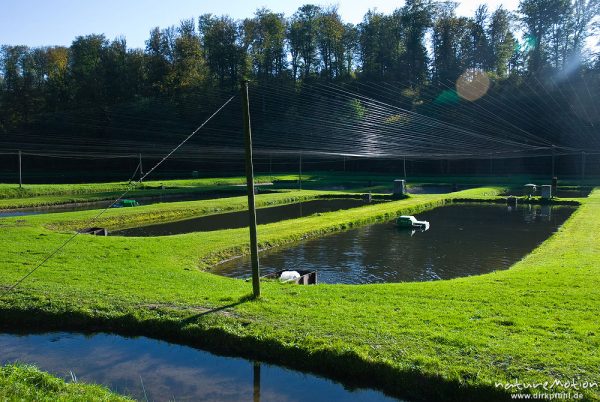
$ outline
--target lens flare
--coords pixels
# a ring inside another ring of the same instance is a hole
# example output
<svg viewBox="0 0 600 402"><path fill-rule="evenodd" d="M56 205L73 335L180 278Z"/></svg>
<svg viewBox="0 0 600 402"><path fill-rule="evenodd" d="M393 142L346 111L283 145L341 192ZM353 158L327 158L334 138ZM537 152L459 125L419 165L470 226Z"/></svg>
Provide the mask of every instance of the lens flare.
<svg viewBox="0 0 600 402"><path fill-rule="evenodd" d="M483 70L477 69L468 69L459 77L456 83L456 91L460 97L469 101L474 101L484 96L490 88L490 81L487 75Z"/></svg>

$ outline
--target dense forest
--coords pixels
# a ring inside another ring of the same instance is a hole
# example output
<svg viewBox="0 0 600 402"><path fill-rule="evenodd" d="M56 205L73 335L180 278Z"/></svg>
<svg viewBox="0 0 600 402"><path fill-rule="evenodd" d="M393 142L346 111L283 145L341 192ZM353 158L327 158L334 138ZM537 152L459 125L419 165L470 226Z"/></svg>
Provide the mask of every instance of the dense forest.
<svg viewBox="0 0 600 402"><path fill-rule="evenodd" d="M271 115L257 109L257 130L268 125L274 133L273 120L284 121L293 105L295 115L310 115L324 104L309 101L299 102L303 92L334 85L407 111L492 136L515 130L529 133L524 143L539 137L553 153L572 154L600 152L600 107L596 98L600 91L600 53L594 39L591 49L585 45L598 36L600 0L522 0L514 13L503 8L491 10L481 5L471 18L456 15L456 2L437 2L430 0L409 0L390 15L369 10L359 25L345 23L335 8L305 4L289 17L263 8L245 20L207 14L181 21L179 26L151 29L144 49L129 49L125 38L110 40L100 33L75 38L70 47L2 46L0 61L0 142L5 152L53 152L57 155L115 155L141 152L158 155L162 144L170 144L201 122L238 88L240 79L250 79L257 98L277 95L295 102L271 101ZM455 96L465 72L483 72L488 86L483 97ZM426 149L406 148L406 154L413 159L427 159ZM316 146L320 141L293 145L298 150ZM340 107L328 109L334 116L346 112ZM360 104L350 104L356 115L362 113Z"/></svg>

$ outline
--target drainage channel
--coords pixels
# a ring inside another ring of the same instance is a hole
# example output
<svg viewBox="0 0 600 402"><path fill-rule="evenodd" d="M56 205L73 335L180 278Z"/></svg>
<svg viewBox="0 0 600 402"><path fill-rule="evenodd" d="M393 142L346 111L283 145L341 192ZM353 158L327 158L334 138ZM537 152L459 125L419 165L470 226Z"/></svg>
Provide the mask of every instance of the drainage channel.
<svg viewBox="0 0 600 402"><path fill-rule="evenodd" d="M347 400L369 402L392 401L396 400L377 391L366 389L354 389L325 378L265 363L255 362L241 358L225 357L189 347L143 337L130 338L102 333L87 335L77 333L54 332L50 333L20 335L0 333L0 363L5 364L17 361L36 365L41 369L70 381L75 378L80 381L105 385L115 392L133 397L139 400L216 401L316 401L334 401Z"/></svg>

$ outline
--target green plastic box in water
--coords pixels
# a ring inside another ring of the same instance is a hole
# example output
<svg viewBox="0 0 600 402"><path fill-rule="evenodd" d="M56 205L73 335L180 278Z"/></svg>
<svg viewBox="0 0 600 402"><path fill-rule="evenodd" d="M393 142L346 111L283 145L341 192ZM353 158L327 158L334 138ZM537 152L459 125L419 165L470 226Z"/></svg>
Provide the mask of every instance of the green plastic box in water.
<svg viewBox="0 0 600 402"><path fill-rule="evenodd" d="M139 204L136 200L132 200L124 199L125 200L121 200L121 205L124 207L132 207L139 206Z"/></svg>

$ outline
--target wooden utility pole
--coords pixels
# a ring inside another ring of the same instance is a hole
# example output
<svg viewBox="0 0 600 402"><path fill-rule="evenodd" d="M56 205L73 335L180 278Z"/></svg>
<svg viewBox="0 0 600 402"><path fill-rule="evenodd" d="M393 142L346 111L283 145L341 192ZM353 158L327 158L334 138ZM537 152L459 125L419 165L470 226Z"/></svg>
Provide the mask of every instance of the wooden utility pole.
<svg viewBox="0 0 600 402"><path fill-rule="evenodd" d="M582 151L581 158L582 158L581 163L581 180L584 180L585 178L586 157L586 153Z"/></svg>
<svg viewBox="0 0 600 402"><path fill-rule="evenodd" d="M552 177L555 177L555 147L556 146L552 145Z"/></svg>
<svg viewBox="0 0 600 402"><path fill-rule="evenodd" d="M19 163L19 187L22 188L22 154L21 150L18 151Z"/></svg>
<svg viewBox="0 0 600 402"><path fill-rule="evenodd" d="M406 159L404 156L403 161L403 167L404 179L408 178L407 177L406 166Z"/></svg>
<svg viewBox="0 0 600 402"><path fill-rule="evenodd" d="M260 276L258 250L257 235L254 183L254 177L252 157L252 145L248 88L248 81L245 80L241 82L241 91L244 131L245 137L245 160L247 184L249 218L250 240L250 248L252 271L253 294L255 298L260 297Z"/></svg>
<svg viewBox="0 0 600 402"><path fill-rule="evenodd" d="M299 186L300 191L302 188L302 153L300 153L299 160L299 182L298 180Z"/></svg>
<svg viewBox="0 0 600 402"><path fill-rule="evenodd" d="M143 170L142 159L142 155L143 154L139 153L139 160L140 178L140 184L143 180Z"/></svg>

